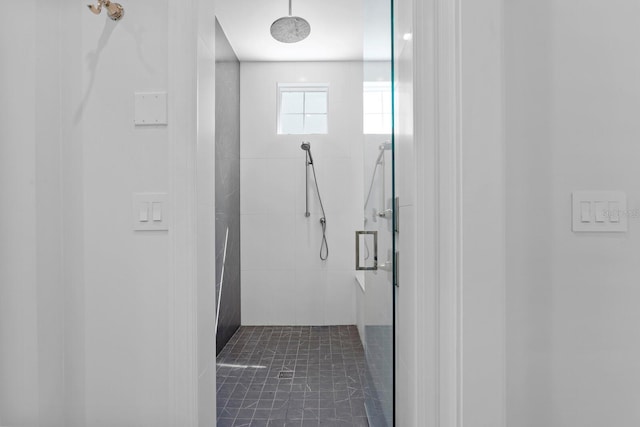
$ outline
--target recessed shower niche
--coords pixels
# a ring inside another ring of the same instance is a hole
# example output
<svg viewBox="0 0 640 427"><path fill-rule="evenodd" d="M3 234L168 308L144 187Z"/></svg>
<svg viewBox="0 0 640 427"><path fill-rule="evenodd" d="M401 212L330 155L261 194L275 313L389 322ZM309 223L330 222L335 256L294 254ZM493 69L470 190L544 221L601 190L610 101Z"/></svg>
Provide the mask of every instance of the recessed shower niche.
<svg viewBox="0 0 640 427"><path fill-rule="evenodd" d="M217 7L219 50L232 60L216 62L216 156L217 178L216 187L216 238L218 298L218 350L217 391L218 425L301 425L394 426L393 410L395 210L393 174L391 23L391 3L381 0L347 3L336 0L320 3L305 0L287 1L224 0ZM356 235L376 236L356 247ZM229 157L229 148L238 140L238 152ZM358 269L359 260L369 268Z"/></svg>

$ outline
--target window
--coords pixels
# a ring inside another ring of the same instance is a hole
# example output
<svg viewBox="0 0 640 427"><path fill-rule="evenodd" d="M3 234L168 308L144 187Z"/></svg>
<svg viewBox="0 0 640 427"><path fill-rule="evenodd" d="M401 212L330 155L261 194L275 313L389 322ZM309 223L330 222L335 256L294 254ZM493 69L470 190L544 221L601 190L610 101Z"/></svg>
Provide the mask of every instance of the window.
<svg viewBox="0 0 640 427"><path fill-rule="evenodd" d="M363 88L363 134L391 134L392 130L392 117L391 82L365 82Z"/></svg>
<svg viewBox="0 0 640 427"><path fill-rule="evenodd" d="M328 84L303 85L297 84L278 84L278 122L277 126L278 134L327 134L328 125L327 108Z"/></svg>

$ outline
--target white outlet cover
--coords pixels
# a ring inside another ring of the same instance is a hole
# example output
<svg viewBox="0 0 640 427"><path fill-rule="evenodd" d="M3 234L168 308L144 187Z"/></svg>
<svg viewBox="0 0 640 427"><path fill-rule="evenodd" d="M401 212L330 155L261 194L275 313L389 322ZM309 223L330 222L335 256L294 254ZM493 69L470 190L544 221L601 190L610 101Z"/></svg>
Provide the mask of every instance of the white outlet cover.
<svg viewBox="0 0 640 427"><path fill-rule="evenodd" d="M167 92L136 92L134 95L135 100L134 117L134 122L136 126L152 126L167 125L168 119Z"/></svg>

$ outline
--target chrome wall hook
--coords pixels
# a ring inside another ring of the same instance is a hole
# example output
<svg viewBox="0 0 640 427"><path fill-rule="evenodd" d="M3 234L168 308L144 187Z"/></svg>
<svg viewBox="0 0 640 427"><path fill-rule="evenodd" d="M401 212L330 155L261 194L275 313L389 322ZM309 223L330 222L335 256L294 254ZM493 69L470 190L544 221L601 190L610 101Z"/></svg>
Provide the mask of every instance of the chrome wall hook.
<svg viewBox="0 0 640 427"><path fill-rule="evenodd" d="M108 16L111 20L117 21L121 19L124 15L124 9L122 5L118 3L112 2L109 0L96 0L99 2L95 5L91 4L86 6L91 10L91 12L97 15L101 13L103 6L106 8Z"/></svg>

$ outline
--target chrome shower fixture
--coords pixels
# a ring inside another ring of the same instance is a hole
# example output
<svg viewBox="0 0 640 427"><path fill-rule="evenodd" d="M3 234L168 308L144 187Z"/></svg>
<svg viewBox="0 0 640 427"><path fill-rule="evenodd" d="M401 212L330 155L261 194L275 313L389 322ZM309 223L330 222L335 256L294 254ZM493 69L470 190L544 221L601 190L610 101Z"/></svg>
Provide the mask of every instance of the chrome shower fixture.
<svg viewBox="0 0 640 427"><path fill-rule="evenodd" d="M91 10L91 12L97 15L101 13L103 6L106 8L108 17L114 21L120 20L124 15L124 9L122 5L118 3L112 2L109 0L98 0L97 6L92 4L86 6Z"/></svg>
<svg viewBox="0 0 640 427"><path fill-rule="evenodd" d="M292 16L292 0L289 0L289 16L283 17L278 19L272 23L270 30L272 37L276 40L283 43L294 43L299 42L308 37L310 33L310 24L305 19L296 16Z"/></svg>
<svg viewBox="0 0 640 427"><path fill-rule="evenodd" d="M308 219L311 215L309 208L309 166L311 167L316 191L322 214L322 216L319 221L322 229L322 238L319 255L321 260L324 261L328 259L329 251L326 234L327 226L326 216L319 188L314 164L311 152L311 147L309 142L303 142L301 145L301 149L306 152L305 157L305 209L306 207L305 215Z"/></svg>
<svg viewBox="0 0 640 427"><path fill-rule="evenodd" d="M303 142L301 145L301 149L307 152L309 165L310 164L313 164L313 159L311 153L310 147L310 143L308 142Z"/></svg>

